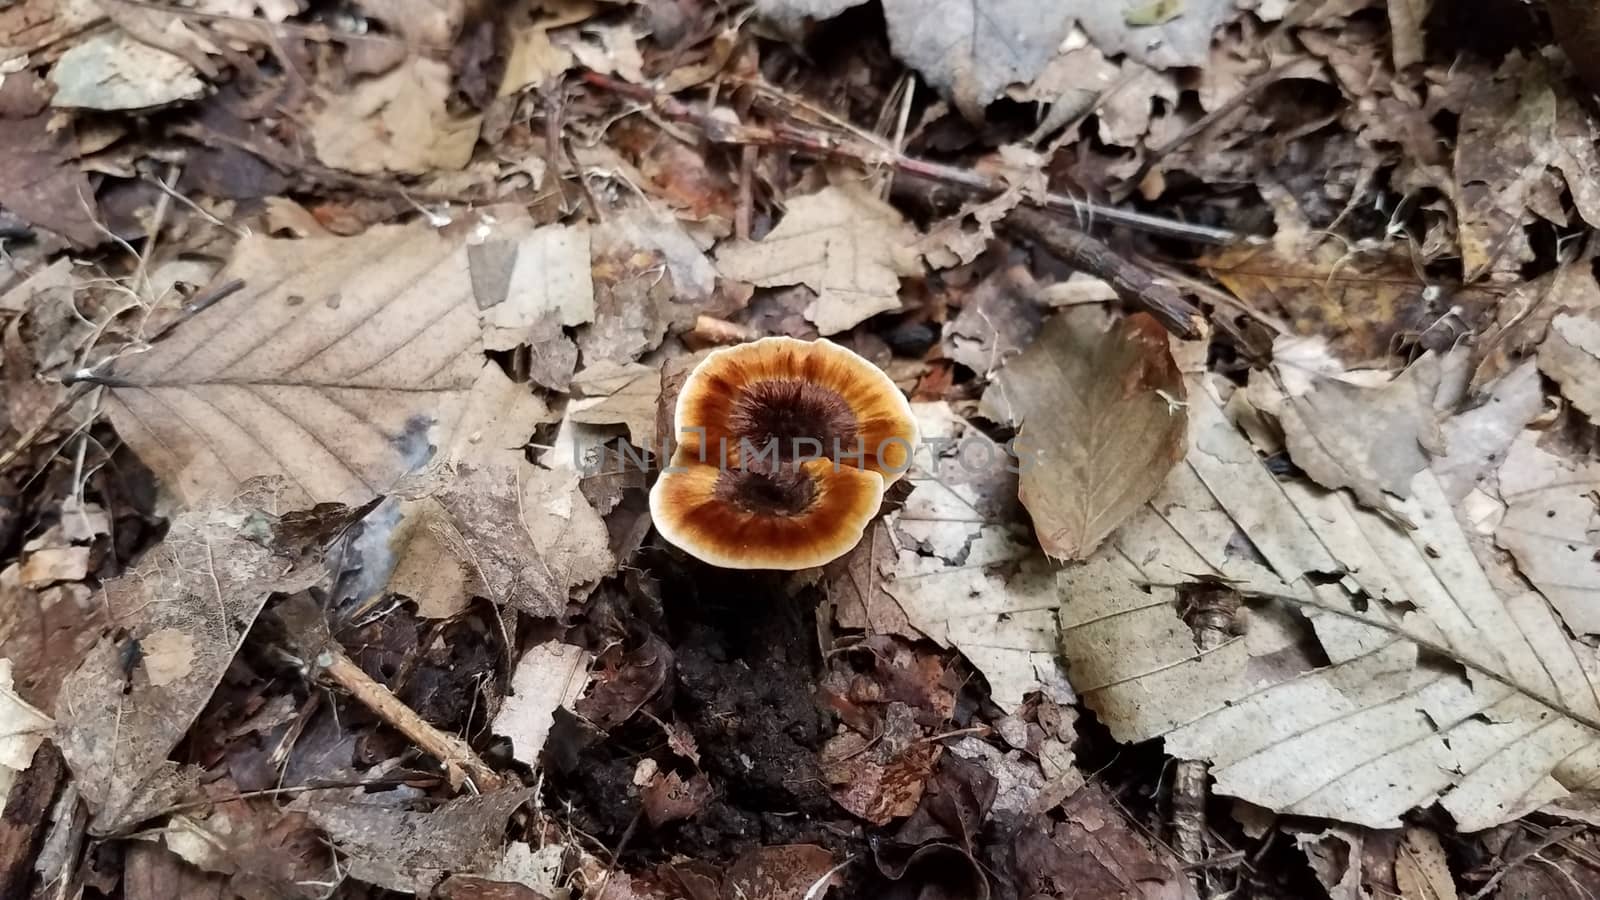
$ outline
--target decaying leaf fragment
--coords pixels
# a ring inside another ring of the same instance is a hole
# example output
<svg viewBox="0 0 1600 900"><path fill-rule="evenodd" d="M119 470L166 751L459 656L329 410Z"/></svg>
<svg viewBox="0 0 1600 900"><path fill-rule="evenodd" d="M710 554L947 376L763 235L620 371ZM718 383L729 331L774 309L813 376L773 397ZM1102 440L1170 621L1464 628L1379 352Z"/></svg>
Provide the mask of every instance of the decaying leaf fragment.
<svg viewBox="0 0 1600 900"><path fill-rule="evenodd" d="M790 199L786 217L761 241L731 241L717 250L717 266L725 277L764 286L804 284L819 295L804 314L824 336L846 330L875 314L899 308L899 267L916 237L896 210L859 188L832 185L816 193Z"/></svg>
<svg viewBox="0 0 1600 900"><path fill-rule="evenodd" d="M579 489L580 473L573 469L548 470L520 460L514 464L460 465L453 480L432 497L449 516L451 529L438 535L451 550L473 586L498 604L510 605L536 617L562 617L574 589L599 580L615 567L605 525Z"/></svg>
<svg viewBox="0 0 1600 900"><path fill-rule="evenodd" d="M1114 529L1158 489L1167 471L1184 456L1186 417L1182 379L1169 348L1166 332L1147 314L1137 314L1110 328L1101 309L1081 308L1062 312L1045 325L1037 341L1003 369L984 395L982 411L994 420L1016 423L1020 474L1019 496L1029 512L1045 553L1062 560L1087 558Z"/></svg>
<svg viewBox="0 0 1600 900"><path fill-rule="evenodd" d="M284 494L281 483L258 480L233 505L188 511L175 519L166 538L131 571L105 584L105 597L114 622L130 636L119 642L113 635L102 639L64 684L58 700L56 741L94 815L92 829L104 834L134 823L178 799L196 784L201 770L176 764L167 758L207 702L270 593L303 588L319 575L314 566L298 575L289 571L299 551L276 551L263 539L271 535L272 518L257 510L275 506Z"/></svg>
<svg viewBox="0 0 1600 900"><path fill-rule="evenodd" d="M428 812L394 807L379 794L359 794L343 799L320 792L309 793L296 801L290 809L303 811L320 827L325 829L346 858L351 876L391 890L424 895L445 875L487 873L503 860L504 833L510 815L533 795L532 789L508 789L486 794L456 799Z"/></svg>
<svg viewBox="0 0 1600 900"><path fill-rule="evenodd" d="M1538 367L1561 386L1562 394L1592 421L1600 421L1600 321L1594 314L1578 315L1563 313L1552 318L1548 334L1538 350Z"/></svg>
<svg viewBox="0 0 1600 900"><path fill-rule="evenodd" d="M110 374L106 407L118 432L169 487L187 501L229 496L243 479L265 474L287 479L286 507L329 501L357 504L389 489L397 478L429 459L433 446L448 446L465 401L484 367L479 326L463 247L423 224L376 227L358 237L291 240L250 236L241 241L222 279L241 278L246 287L182 324L145 352L123 357Z"/></svg>
<svg viewBox="0 0 1600 900"><path fill-rule="evenodd" d="M493 733L511 738L514 758L531 766L536 765L554 719L554 711L560 707L570 708L587 686L589 654L579 647L552 641L535 646L522 656L512 677L512 695L506 698L492 725Z"/></svg>
<svg viewBox="0 0 1600 900"><path fill-rule="evenodd" d="M357 82L347 93L324 93L321 109L310 118L309 131L317 156L325 165L354 172L421 174L438 169L462 169L470 159L482 122L482 116L455 116L448 107L452 88L452 71L446 63L414 54L389 72Z"/></svg>

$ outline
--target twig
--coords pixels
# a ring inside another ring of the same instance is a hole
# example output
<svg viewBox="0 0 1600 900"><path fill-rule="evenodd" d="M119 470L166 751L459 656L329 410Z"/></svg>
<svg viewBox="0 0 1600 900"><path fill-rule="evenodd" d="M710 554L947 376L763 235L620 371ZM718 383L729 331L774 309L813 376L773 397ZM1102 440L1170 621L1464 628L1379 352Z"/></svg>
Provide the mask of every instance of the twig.
<svg viewBox="0 0 1600 900"><path fill-rule="evenodd" d="M1158 278L1147 269L1123 258L1103 242L1037 210L1018 207L1003 221L1007 227L1032 240L1076 267L1105 280L1123 301L1150 313L1171 333L1188 340L1204 337L1208 331L1204 315L1168 281Z"/></svg>
<svg viewBox="0 0 1600 900"><path fill-rule="evenodd" d="M441 731L423 719L384 685L372 678L351 659L329 631L324 610L302 592L287 598L277 607L276 617L294 651L323 676L408 738L419 748L442 763L452 785L458 788L465 779L470 788L480 793L501 789L507 785L506 779L487 765L462 738Z"/></svg>
<svg viewBox="0 0 1600 900"><path fill-rule="evenodd" d="M768 127L726 121L676 99L589 70L582 75L586 83L640 102L649 103L663 117L696 125L713 143L779 145L830 158L845 159L868 166L887 166L905 174L916 175L991 196L1003 193L1008 186L1002 177L905 155L882 143L872 143L860 137L858 129L848 136L810 130L783 121ZM1043 208L1073 214L1081 223L1100 222L1202 243L1228 244L1243 240L1243 236L1230 230L1192 224L1131 210L1097 204L1058 193L1047 193L1036 202Z"/></svg>
<svg viewBox="0 0 1600 900"><path fill-rule="evenodd" d="M491 768L459 737L443 732L431 725L384 686L366 673L337 646L327 646L317 660L322 672L327 678L412 741L422 750L443 764L453 783L464 775L478 792L487 793L506 787L505 779Z"/></svg>

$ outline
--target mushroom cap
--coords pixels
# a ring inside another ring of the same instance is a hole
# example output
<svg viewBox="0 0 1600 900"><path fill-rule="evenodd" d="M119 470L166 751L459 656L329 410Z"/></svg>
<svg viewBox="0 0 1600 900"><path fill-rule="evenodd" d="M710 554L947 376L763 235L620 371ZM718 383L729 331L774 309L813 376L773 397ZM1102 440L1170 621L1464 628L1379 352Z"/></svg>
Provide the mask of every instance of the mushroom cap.
<svg viewBox="0 0 1600 900"><path fill-rule="evenodd" d="M738 459L741 450L764 451L775 437L781 455L788 455L795 437L820 441L820 454L843 465L875 471L892 484L909 469L912 453L920 435L908 400L883 370L851 351L828 340L804 341L786 337L772 337L711 352L688 376L676 402L674 439L702 460Z"/></svg>
<svg viewBox="0 0 1600 900"><path fill-rule="evenodd" d="M908 469L919 434L908 401L883 371L852 352L826 340L810 342L780 337L715 351L699 363L685 381L674 412L678 449L650 492L651 511L656 528L670 542L703 561L726 568L795 570L825 564L854 548L880 506L885 489Z"/></svg>
<svg viewBox="0 0 1600 900"><path fill-rule="evenodd" d="M702 463L679 450L670 469L664 471L649 496L653 525L668 541L705 562L724 568L794 570L823 565L852 550L881 505L886 482L877 473L836 465L828 460L811 460L771 473Z"/></svg>

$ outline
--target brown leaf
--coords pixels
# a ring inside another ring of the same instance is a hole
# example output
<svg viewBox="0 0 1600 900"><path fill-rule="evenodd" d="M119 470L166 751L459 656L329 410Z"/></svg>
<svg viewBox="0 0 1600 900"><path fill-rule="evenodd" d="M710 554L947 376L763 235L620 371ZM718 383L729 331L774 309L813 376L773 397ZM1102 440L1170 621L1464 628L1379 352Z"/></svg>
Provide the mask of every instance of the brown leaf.
<svg viewBox="0 0 1600 900"><path fill-rule="evenodd" d="M1075 900L1139 898L1150 900L1175 900L1197 896L1172 854L1152 845L1097 784L1081 789L1065 806L1066 821L1051 826L1049 820L1039 820L1019 832L1014 841L1016 875L1022 890L1043 898L1071 898Z"/></svg>
<svg viewBox="0 0 1600 900"><path fill-rule="evenodd" d="M810 844L795 844L754 848L742 854L728 870L722 892L723 898L761 898L765 900L806 900L810 897L826 895L829 887L818 884L834 865L833 854L823 847ZM834 875L827 883L836 884L843 883L839 875Z"/></svg>
<svg viewBox="0 0 1600 900"><path fill-rule="evenodd" d="M1002 370L983 397L984 414L994 420L1016 423L1021 464L1019 496L1031 516L1040 544L1049 556L1067 559L1085 559L1115 528L1159 489L1164 476L1185 454L1184 387L1164 330L1147 314L1137 314L1108 329L1104 314L1096 308L1063 311L1047 323L1036 342Z"/></svg>
<svg viewBox="0 0 1600 900"><path fill-rule="evenodd" d="M0 204L29 223L56 233L80 247L92 247L106 238L94 225L97 209L93 189L73 158L76 151L71 127L55 131L50 130L51 111L43 110L24 118L0 120L0 157L7 161L0 169ZM14 79L23 84L38 80L24 72L6 76L7 83ZM37 87L32 93L43 96Z"/></svg>
<svg viewBox="0 0 1600 900"><path fill-rule="evenodd" d="M922 730L916 725L914 713L904 704L890 703L884 718L884 732L876 742L853 732L845 732L830 739L821 752L819 761L833 799L845 810L875 825L883 825L914 812L923 795L924 786L943 750L939 744L923 740Z"/></svg>
<svg viewBox="0 0 1600 900"><path fill-rule="evenodd" d="M1404 341L1416 341L1431 349L1446 350L1454 343L1458 333L1446 313L1457 306L1462 324L1477 327L1496 307L1498 295L1475 289L1439 284L1432 290L1417 278L1415 265L1405 250L1352 252L1342 241L1322 241L1301 245L1228 248L1203 258L1200 263L1235 296L1260 312L1285 315L1295 333L1304 336L1321 335L1349 365L1387 358Z"/></svg>
<svg viewBox="0 0 1600 900"><path fill-rule="evenodd" d="M425 895L446 874L476 874L486 872L501 859L506 825L510 815L533 795L532 789L510 789L483 795L455 799L429 812L395 808L380 794L360 794L342 800L320 791L303 796L290 808L304 812L331 837L346 859L351 876L391 890Z"/></svg>
<svg viewBox="0 0 1600 900"><path fill-rule="evenodd" d="M51 100L52 106L98 110L142 110L197 98L205 91L205 85L195 68L181 57L150 45L118 28L96 34L66 49L51 71L50 79L57 89ZM174 23L174 32L168 36L176 42L194 45L195 37L180 23Z"/></svg>
<svg viewBox="0 0 1600 900"><path fill-rule="evenodd" d="M712 787L704 774L697 773L684 780L676 771L669 771L664 775L660 773L642 790L643 810L651 825L658 828L672 822L691 818L699 813L712 796Z"/></svg>
<svg viewBox="0 0 1600 900"><path fill-rule="evenodd" d="M428 458L430 445L450 447L467 398L484 368L478 323L463 248L422 224L375 228L358 237L297 240L250 237L241 241L223 278L243 279L247 287L184 323L144 353L125 357L112 373L107 408L118 432L170 487L192 503L209 494L228 497L242 479L258 475L282 475L292 484L282 500L290 509L328 500L357 504L388 490L396 479Z"/></svg>
<svg viewBox="0 0 1600 900"><path fill-rule="evenodd" d="M182 768L167 758L209 699L270 593L306 585L317 575L284 575L291 561L246 537L271 528L255 510L275 496L276 483L256 482L230 507L201 509L178 516L165 539L131 571L105 585L105 597L116 624L130 633L129 642L155 638L153 660L111 637L103 638L66 682L57 704L57 742L94 814L93 831L105 833L136 822L174 800L195 783L198 769Z"/></svg>
<svg viewBox="0 0 1600 900"><path fill-rule="evenodd" d="M896 210L860 189L830 186L814 194L791 198L785 218L761 241L732 241L718 249L717 266L725 277L764 286L804 284L819 295L804 314L825 336L849 329L877 313L901 308L896 257L912 245L914 234Z"/></svg>
<svg viewBox="0 0 1600 900"><path fill-rule="evenodd" d="M593 675L594 690L575 705L575 712L604 730L608 730L625 722L666 685L673 671L674 657L672 649L660 638L652 634L637 649L625 650L619 645L613 645L599 658L599 669Z"/></svg>

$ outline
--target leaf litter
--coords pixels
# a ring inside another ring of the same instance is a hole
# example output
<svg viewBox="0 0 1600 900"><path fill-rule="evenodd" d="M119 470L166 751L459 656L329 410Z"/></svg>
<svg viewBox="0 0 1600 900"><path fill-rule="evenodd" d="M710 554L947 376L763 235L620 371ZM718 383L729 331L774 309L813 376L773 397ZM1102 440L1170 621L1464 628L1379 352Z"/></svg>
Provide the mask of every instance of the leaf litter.
<svg viewBox="0 0 1600 900"><path fill-rule="evenodd" d="M1583 99L1582 10L1498 4L1465 28L1457 11L1397 0L1018 4L762 0L751 10L696 3L199 3L178 7L24 0L0 9L0 483L0 645L8 784L25 865L0 868L7 894L38 884L122 894L537 896L545 898L1243 896L1517 896L1591 884L1600 536L1596 447L1595 119ZM684 375L709 349L772 335L829 336L881 367L908 393L925 443L854 551L811 573L735 573L698 565L653 533L647 503Z"/></svg>

